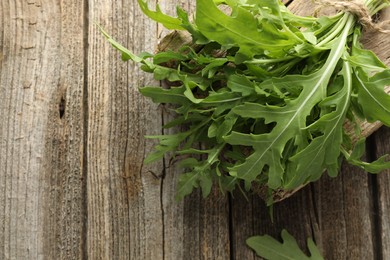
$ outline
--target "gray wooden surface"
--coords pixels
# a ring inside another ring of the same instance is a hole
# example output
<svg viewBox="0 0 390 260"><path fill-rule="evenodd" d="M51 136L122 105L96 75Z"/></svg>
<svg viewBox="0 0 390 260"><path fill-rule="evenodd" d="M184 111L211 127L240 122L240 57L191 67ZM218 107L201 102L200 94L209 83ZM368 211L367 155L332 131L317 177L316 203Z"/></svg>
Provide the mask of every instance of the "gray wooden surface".
<svg viewBox="0 0 390 260"><path fill-rule="evenodd" d="M246 247L245 240L248 236L266 234L277 236L284 227L299 240L300 245L304 246L307 236L313 237L327 259L390 259L390 172L371 176L353 167L345 165L339 177L332 179L325 176L317 183L309 185L289 199L274 206L274 222L270 220L267 209L257 196L250 194L248 200L238 193L223 197L217 189L205 200L196 192L181 202L174 201L175 188L179 172L163 161L150 165L143 165L144 156L153 149L154 142L143 139L144 135L159 134L163 131L160 125L170 117L162 109L141 96L137 90L138 86L159 84L133 64L120 62L118 53L110 47L98 31L94 22L98 22L116 39L134 52L153 51L167 31L143 16L135 0L117 1L101 0L1 0L0 8L0 259L257 259L253 252ZM390 151L390 130L383 127L368 139L368 160ZM390 43L388 34L368 34L365 40L366 45L377 53L385 63L390 64ZM161 0L161 9L172 14L177 3L188 10L194 10L194 2ZM308 0L295 0L289 5L293 12L311 14L312 7ZM386 11L381 17L390 16Z"/></svg>

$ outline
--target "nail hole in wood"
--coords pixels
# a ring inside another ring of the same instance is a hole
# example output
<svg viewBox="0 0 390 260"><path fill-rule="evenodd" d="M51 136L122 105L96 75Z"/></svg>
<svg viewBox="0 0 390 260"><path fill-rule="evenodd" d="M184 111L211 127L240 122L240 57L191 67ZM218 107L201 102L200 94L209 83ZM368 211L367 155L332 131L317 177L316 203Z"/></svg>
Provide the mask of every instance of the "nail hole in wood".
<svg viewBox="0 0 390 260"><path fill-rule="evenodd" d="M61 99L59 105L59 114L60 118L63 118L65 111L65 101L64 97L61 97Z"/></svg>

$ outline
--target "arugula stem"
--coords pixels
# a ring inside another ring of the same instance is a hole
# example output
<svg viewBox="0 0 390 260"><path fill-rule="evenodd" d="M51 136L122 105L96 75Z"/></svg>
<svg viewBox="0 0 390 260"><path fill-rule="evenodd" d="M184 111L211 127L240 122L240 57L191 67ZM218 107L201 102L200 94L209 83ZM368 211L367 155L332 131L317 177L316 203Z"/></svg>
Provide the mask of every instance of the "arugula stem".
<svg viewBox="0 0 390 260"><path fill-rule="evenodd" d="M283 29L289 32L291 36L299 42L301 43L305 42L303 40L290 30L291 29L287 26L286 25L284 22L282 26L283 28Z"/></svg>
<svg viewBox="0 0 390 260"><path fill-rule="evenodd" d="M326 32L325 34L318 38L323 38L327 36L334 28L334 23L338 23L340 19L340 17L342 17L344 13L340 12L336 14L333 16L329 18L336 21L335 22L326 26L322 26L319 30L315 31L315 32L316 38L324 32ZM330 31L327 32L325 31L329 29L329 28L331 28Z"/></svg>
<svg viewBox="0 0 390 260"><path fill-rule="evenodd" d="M294 56L286 56L286 57L274 59L254 59L247 61L243 62L245 63L252 64L265 64L276 63L286 61L287 61L297 58Z"/></svg>
<svg viewBox="0 0 390 260"><path fill-rule="evenodd" d="M273 74L283 75L296 64L300 62L301 60L302 59L306 57L304 56L303 56L292 60L284 64L277 64L275 65L276 69L275 70L271 70L269 71Z"/></svg>
<svg viewBox="0 0 390 260"><path fill-rule="evenodd" d="M364 2L367 7L368 7L373 4L373 2L376 0L365 0L365 2Z"/></svg>
<svg viewBox="0 0 390 260"><path fill-rule="evenodd" d="M349 155L348 150L347 152L343 146L341 146L340 149L341 152L344 156L347 161L350 157L350 153Z"/></svg>
<svg viewBox="0 0 390 260"><path fill-rule="evenodd" d="M327 35L325 39L322 40L315 46L320 47L330 42L331 41L342 31L346 24L348 19L348 15L344 15L339 21L337 25L336 25L334 30L332 30L330 34Z"/></svg>
<svg viewBox="0 0 390 260"><path fill-rule="evenodd" d="M370 15L374 15L376 13L381 9L390 4L385 2L387 1L379 0L365 0L364 3L368 10L369 10L370 14ZM378 9L379 6L382 6L382 8Z"/></svg>
<svg viewBox="0 0 390 260"><path fill-rule="evenodd" d="M210 158L209 157L207 161L210 165L213 164L215 160L219 155L223 149L225 145L225 143L220 144L217 148L217 149Z"/></svg>
<svg viewBox="0 0 390 260"><path fill-rule="evenodd" d="M389 6L389 4L383 3L379 5L374 8L371 9L373 10L369 13L372 15L376 14L378 12L384 8Z"/></svg>
<svg viewBox="0 0 390 260"><path fill-rule="evenodd" d="M217 161L218 157L223 149L225 145L225 143L223 143L219 145L215 151L212 152L214 153L210 153L208 158L204 163L199 169L201 172L207 170L209 168Z"/></svg>

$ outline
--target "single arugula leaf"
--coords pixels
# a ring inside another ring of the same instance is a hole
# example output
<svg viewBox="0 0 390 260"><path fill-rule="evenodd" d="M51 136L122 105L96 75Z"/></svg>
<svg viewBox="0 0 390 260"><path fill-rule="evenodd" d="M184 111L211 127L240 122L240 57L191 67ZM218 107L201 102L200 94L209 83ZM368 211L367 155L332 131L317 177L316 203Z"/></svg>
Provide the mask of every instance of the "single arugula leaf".
<svg viewBox="0 0 390 260"><path fill-rule="evenodd" d="M354 80L354 84L357 88L358 97L358 101L362 108L363 113L369 122L373 122L378 120L387 126L390 126L390 95L386 94L384 90L384 86L390 85L390 70L388 69L383 71L376 74L369 79L361 69L357 69Z"/></svg>
<svg viewBox="0 0 390 260"><path fill-rule="evenodd" d="M165 27L168 29L183 30L181 19L172 17L163 13L162 12L158 4L156 7L156 11L152 11L149 9L147 1L143 0L138 0L138 3L145 15L157 22L161 23Z"/></svg>
<svg viewBox="0 0 390 260"><path fill-rule="evenodd" d="M220 124L218 124L218 126L216 130L216 138L218 143L223 143L224 141L224 136L228 135L232 130L238 119L238 116L235 114L231 112L230 112L224 116L224 119L222 123Z"/></svg>
<svg viewBox="0 0 390 260"><path fill-rule="evenodd" d="M144 87L139 89L140 93L145 96L150 98L156 103L160 103L181 104L185 104L188 102L188 98L184 95L185 89L184 87L172 87L169 89L164 89L160 87Z"/></svg>
<svg viewBox="0 0 390 260"><path fill-rule="evenodd" d="M205 37L212 41L215 41L227 48L236 47L240 48L239 53L245 57L250 59L255 55L265 55L269 57L279 57L283 56L295 45L301 41L296 38L292 38L290 33L279 30L277 26L268 19L261 21L257 19L246 9L239 5L233 7L234 16L230 16L225 14L216 6L212 0L197 0L196 15L196 19L195 24ZM279 5L274 1L261 1L257 2L259 9L263 8L279 14ZM259 26L262 29L259 31Z"/></svg>
<svg viewBox="0 0 390 260"><path fill-rule="evenodd" d="M154 55L153 58L153 62L154 64L158 64L165 63L171 61L180 62L185 60L189 58L187 56L180 53L175 52L171 51L167 51L165 52L160 52Z"/></svg>
<svg viewBox="0 0 390 260"><path fill-rule="evenodd" d="M219 68L223 65L228 61L227 58L214 58L209 64L202 69L202 76L206 76L207 78L211 78L215 75Z"/></svg>
<svg viewBox="0 0 390 260"><path fill-rule="evenodd" d="M311 256L309 257L300 249L296 241L286 230L282 230L281 235L283 242L283 244L268 235L251 237L252 238L247 239L247 245L255 251L257 255L266 259L273 260L323 260L323 258L312 240L308 238L308 248L310 252Z"/></svg>
<svg viewBox="0 0 390 260"><path fill-rule="evenodd" d="M365 139L363 138L356 143L354 148L351 154L348 154L344 149L343 152L347 161L351 164L357 166L370 173L378 173L390 168L390 157L389 155L385 155L376 160L372 162L366 162L362 161L361 157L364 155L365 149Z"/></svg>
<svg viewBox="0 0 390 260"><path fill-rule="evenodd" d="M229 78L227 85L231 90L231 91L239 93L243 96L248 96L252 95L256 93L255 84L248 79L248 78L243 75L231 75ZM261 92L264 93L265 95L265 92Z"/></svg>
<svg viewBox="0 0 390 260"><path fill-rule="evenodd" d="M119 50L122 54L122 60L125 61L131 60L139 63L145 61L142 58L137 56L131 52L126 48L119 43L114 40L108 33L106 33L100 25L96 24L98 27L101 33L105 36L107 40L115 49Z"/></svg>
<svg viewBox="0 0 390 260"><path fill-rule="evenodd" d="M166 154L169 152L175 151L180 144L187 138L191 135L192 131L186 131L188 132L184 132L170 135L161 135L149 136L145 136L145 138L153 139L157 139L159 140L159 144L155 147L155 151L151 153L145 158L144 162L146 163L150 163L154 162L163 158L164 154Z"/></svg>
<svg viewBox="0 0 390 260"><path fill-rule="evenodd" d="M182 22L181 26L187 30L191 35L194 43L201 45L201 44L204 45L210 42L209 41L197 28L196 25L192 24L192 22L190 21L188 13L183 10L182 8L178 7L177 6L177 11L178 17L181 21Z"/></svg>
<svg viewBox="0 0 390 260"><path fill-rule="evenodd" d="M390 159L389 155L383 155L378 159L372 162L365 162L360 159L358 160L347 159L347 161L351 164L359 167L370 173L379 173L385 170L390 168Z"/></svg>
<svg viewBox="0 0 390 260"><path fill-rule="evenodd" d="M366 76L370 77L379 72L390 69L371 51L364 49L362 45L359 41L361 35L361 31L357 28L355 28L353 38L351 53L351 55L347 57L352 66L356 69L358 68L362 69Z"/></svg>
<svg viewBox="0 0 390 260"><path fill-rule="evenodd" d="M192 192L193 188L198 188L199 186L202 190L203 197L207 197L211 191L212 185L212 178L216 173L216 168L214 167L219 167L217 163L220 161L218 157L223 147L221 145L204 152L208 154L207 160L203 161L199 161L195 159L191 158L184 162L181 166L186 166L192 170L187 173L181 175L179 179L178 188L176 196L176 199L180 200Z"/></svg>
<svg viewBox="0 0 390 260"><path fill-rule="evenodd" d="M220 188L222 192L222 193L229 192L233 192L236 187L237 186L239 182L237 178L231 176L221 175L218 179L218 183Z"/></svg>
<svg viewBox="0 0 390 260"><path fill-rule="evenodd" d="M350 57L348 59L352 66L361 68L369 75L373 73L381 72L382 71L388 68L387 67L387 66L382 63L378 58L372 51L363 49L359 46L356 45L358 44L354 44L352 48L352 52Z"/></svg>
<svg viewBox="0 0 390 260"><path fill-rule="evenodd" d="M176 199L180 201L181 200L186 196L192 193L193 189L199 187L199 177L197 172L191 172L187 173L182 173L179 178L177 191L176 192Z"/></svg>

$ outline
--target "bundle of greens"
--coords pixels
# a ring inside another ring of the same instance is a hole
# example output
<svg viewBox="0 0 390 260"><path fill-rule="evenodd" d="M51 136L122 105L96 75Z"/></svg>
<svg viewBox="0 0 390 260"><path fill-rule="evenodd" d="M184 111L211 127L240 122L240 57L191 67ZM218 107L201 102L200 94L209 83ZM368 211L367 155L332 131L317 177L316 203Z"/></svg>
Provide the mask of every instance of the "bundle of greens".
<svg viewBox="0 0 390 260"><path fill-rule="evenodd" d="M113 46L122 52L122 60L132 60L141 64L144 71L154 74L155 80L163 80L170 83L168 88L145 86L139 91L157 103L167 104L176 114L175 119L166 124L165 128L177 127L182 130L176 134L147 137L160 140L154 152L145 159L149 163L161 159L168 154L180 161L179 165L188 170L180 176L177 197L181 199L195 188L200 187L204 196L208 196L213 183L218 184L222 191L231 191L242 184L248 190L254 184L268 187L269 191L280 190L291 190L318 179L326 169L330 176L337 176L342 158L374 174L390 166L385 156L370 164L359 160L364 150L364 141L352 142L351 134L346 132L343 127L346 120L356 124L354 136L359 136L359 125L356 118L381 122L390 127L390 97L384 90L385 85L390 85L390 70L370 51L363 49L359 41L362 29L357 16L346 10L329 17L303 17L292 14L279 0L197 0L195 18L193 22L185 11L177 7L177 18L164 14L158 6L156 11L150 10L145 0L137 0L145 15L171 29L189 31L195 44L181 47L178 51L169 50L155 54L143 53L136 56L103 32ZM364 0L362 7L371 15L390 5L387 0ZM227 7L230 13L222 12L220 7Z"/></svg>

